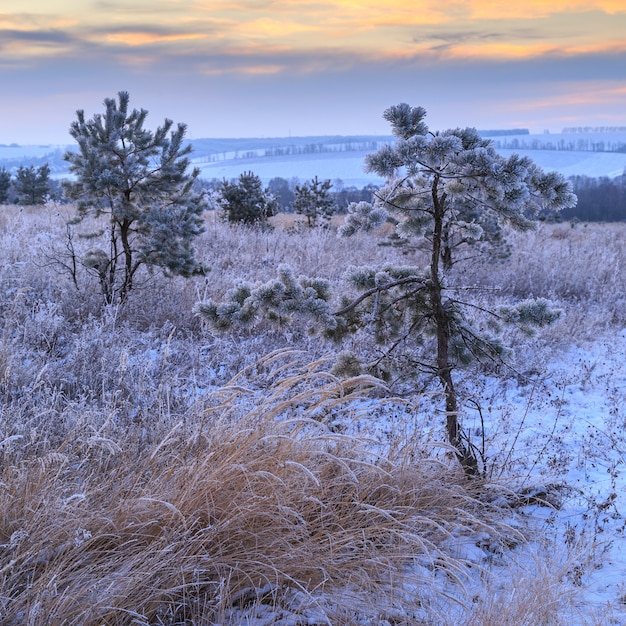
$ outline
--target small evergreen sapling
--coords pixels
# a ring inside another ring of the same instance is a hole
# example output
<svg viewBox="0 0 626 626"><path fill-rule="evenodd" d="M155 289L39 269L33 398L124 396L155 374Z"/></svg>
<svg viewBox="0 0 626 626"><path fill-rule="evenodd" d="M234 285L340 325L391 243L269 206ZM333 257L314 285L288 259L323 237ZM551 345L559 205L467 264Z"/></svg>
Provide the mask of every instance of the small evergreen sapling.
<svg viewBox="0 0 626 626"><path fill-rule="evenodd" d="M312 294L299 310L297 293L273 291L272 310L284 305L281 298L288 298L290 310L307 311L317 316L327 337L340 341L345 335L365 328L382 348L379 358L366 366L369 372L387 378L393 370L415 375L426 372L438 379L445 398L447 436L468 476L480 472L476 453L461 431L458 400L453 374L455 368L474 359L499 357L503 349L497 337L500 323L517 323L524 329L553 322L561 314L544 300L523 302L491 312L469 300L466 291L449 283L450 269L480 253L499 256L506 243L504 225L521 230L532 229L536 215L574 205L576 201L569 184L558 173L545 173L530 160L514 155L507 159L497 154L491 142L470 128L431 133L424 122L425 110L401 104L384 112L397 139L395 145L387 145L366 158L367 170L385 178L387 184L374 194L374 202L352 204L340 235L347 236L379 226L387 217L394 218L398 234L428 249L429 263L425 269L411 266L349 267L343 277L352 289L332 304L327 288ZM203 303L198 308L216 327L252 323L268 310L262 294L269 284L248 285L246 293L227 294L227 304ZM344 354L341 360L354 375L356 360ZM474 318L487 317L490 333L478 327ZM299 277L300 285L312 283L313 278Z"/></svg>
<svg viewBox="0 0 626 626"><path fill-rule="evenodd" d="M293 203L293 207L296 213L303 215L307 218L307 225L310 227L316 227L322 225L328 225L332 216L336 210L336 205L333 199L330 195L330 191L332 184L330 180L321 181L316 177L309 182L306 182L301 185L296 185L295 190L295 199Z"/></svg>
<svg viewBox="0 0 626 626"><path fill-rule="evenodd" d="M174 131L172 121L168 119L153 132L143 127L148 113L145 109L129 111L129 94L121 91L117 99L105 99L105 114L97 114L87 121L83 110L77 111L77 120L71 124L70 133L78 144L78 152L66 152L65 159L70 163L69 170L77 179L65 184L66 195L76 201L76 221L104 216L107 222L104 247L93 247L81 261L98 276L102 293L107 303L124 302L132 289L137 271L142 266L157 267L169 273L188 277L206 271L195 257L192 240L204 230L203 212L207 205L204 193L195 191L194 184L199 174L197 168L188 173L190 145L183 145L187 125L178 124Z"/></svg>
<svg viewBox="0 0 626 626"><path fill-rule="evenodd" d="M3 167L0 170L0 204L4 204L8 202L9 196L9 190L11 186L11 173Z"/></svg>
<svg viewBox="0 0 626 626"><path fill-rule="evenodd" d="M18 203L24 205L41 205L45 203L50 190L50 178L49 180L50 169L48 163L36 168L32 165L28 167L20 166L16 174L14 183L14 187Z"/></svg>
<svg viewBox="0 0 626 626"><path fill-rule="evenodd" d="M251 171L240 174L238 181L223 181L218 188L218 205L224 210L227 220L232 223L241 223L249 225L267 225L267 220L278 211L278 204L273 196L268 190L263 188L262 180Z"/></svg>

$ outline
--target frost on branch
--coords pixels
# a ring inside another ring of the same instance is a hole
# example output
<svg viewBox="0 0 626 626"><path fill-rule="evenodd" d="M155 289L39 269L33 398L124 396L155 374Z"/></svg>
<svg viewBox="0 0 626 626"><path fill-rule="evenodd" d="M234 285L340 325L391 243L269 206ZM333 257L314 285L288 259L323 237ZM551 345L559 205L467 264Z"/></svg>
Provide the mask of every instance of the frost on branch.
<svg viewBox="0 0 626 626"><path fill-rule="evenodd" d="M404 139L409 139L417 135L425 135L428 131L428 127L422 121L426 116L426 110L421 107L410 107L407 103L403 103L396 106L390 107L384 112L383 116L391 125L393 134Z"/></svg>
<svg viewBox="0 0 626 626"><path fill-rule="evenodd" d="M352 203L348 206L347 215L344 224L341 225L338 231L340 236L350 236L359 231L369 232L379 226L386 220L388 213L383 207L376 207L366 201L362 201L357 203Z"/></svg>
<svg viewBox="0 0 626 626"><path fill-rule="evenodd" d="M543 327L551 324L558 320L564 312L560 309L554 308L548 300L541 298L537 299L530 299L522 301L513 306L502 306L498 308L498 313L506 323L518 325L525 332L529 334L533 334L533 327Z"/></svg>
<svg viewBox="0 0 626 626"><path fill-rule="evenodd" d="M197 305L195 310L208 320L216 329L223 330L238 326L242 327L251 326L263 319L283 326L293 321L294 316L304 316L311 317L325 327L332 329L337 325L328 305L330 295L328 282L322 279L300 276L296 279L291 268L286 265L279 266L278 278L262 283L251 284L245 281L239 281L234 288L228 291L223 302L208 300Z"/></svg>

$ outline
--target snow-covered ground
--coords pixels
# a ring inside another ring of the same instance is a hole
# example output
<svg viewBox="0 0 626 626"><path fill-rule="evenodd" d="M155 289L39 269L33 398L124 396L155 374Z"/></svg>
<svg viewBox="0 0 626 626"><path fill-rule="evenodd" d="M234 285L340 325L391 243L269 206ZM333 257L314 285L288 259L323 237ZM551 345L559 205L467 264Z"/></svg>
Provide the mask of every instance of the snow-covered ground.
<svg viewBox="0 0 626 626"><path fill-rule="evenodd" d="M495 474L502 465L515 476L515 489L528 488L532 493L545 491L554 508L533 505L524 508L525 513L536 520L545 537L551 538L567 564L565 571L575 593L574 607L564 623L575 624L626 624L626 329L600 337L593 341L580 342L554 354L544 352L531 380L510 378L504 382L487 376L476 389L483 411L488 441L487 452L493 459Z"/></svg>
<svg viewBox="0 0 626 626"><path fill-rule="evenodd" d="M366 152L348 152L294 155L233 159L209 163L203 162L193 163L200 168L202 177L206 179L231 179L236 178L245 171L253 171L266 185L273 177L280 177L286 179L297 178L301 181L311 179L316 176L322 179L341 179L345 186L363 187L369 184L382 184L383 180L376 176L364 173L364 163Z"/></svg>
<svg viewBox="0 0 626 626"><path fill-rule="evenodd" d="M499 149L499 153L506 157L514 153L528 157L544 169L557 171L566 176L583 175L594 177L608 176L612 178L621 175L626 168L626 153L553 150L523 150Z"/></svg>
<svg viewBox="0 0 626 626"><path fill-rule="evenodd" d="M202 178L232 179L247 171L253 171L266 183L274 177L289 179L295 177L301 180L312 179L316 174L319 178L333 180L340 178L346 186L362 187L368 184L380 184L382 181L376 177L365 173L363 168L365 152L345 152L343 153L326 153L310 155L297 155L278 157L261 157L245 159L241 158L209 163L203 162L195 163L200 167ZM546 150L516 150L502 149L498 151L506 157L514 153L529 157L544 169L557 171L566 176L583 175L594 177L606 176L613 177L621 175L626 167L626 153Z"/></svg>
<svg viewBox="0 0 626 626"><path fill-rule="evenodd" d="M364 172L364 161L367 151L352 151L241 158L234 152L227 154L222 160L209 161L206 154L199 151L192 154L193 165L200 168L202 177L206 179L232 179L247 171L254 171L266 185L274 176L286 179L297 178L302 181L317 176L322 179L341 179L346 186L362 187L371 184L380 184L383 180ZM566 176L578 175L615 177L622 174L626 168L626 153L555 150L525 150L499 149L500 153L505 156L516 153L529 157L544 169L557 171ZM56 163L58 169L66 166L61 159L63 149L72 147L38 146L0 147L0 168L4 162L13 166L21 159L27 160L31 157L48 157ZM58 170L54 176L61 177L67 173Z"/></svg>
<svg viewBox="0 0 626 626"><path fill-rule="evenodd" d="M503 521L530 538L530 542L516 541L513 531L511 545L502 550L481 536L450 537L447 549L468 563L461 586L449 576L414 562L400 593L411 593L411 577L432 578L433 588L444 588L451 603L438 605L443 624L496 624L484 615L489 608L480 606L481 599L524 602L514 597L518 594L546 591L541 587L561 582L557 595L560 622L546 621L529 613L520 623L526 626L556 623L569 626L626 625L626 365L626 329L551 352L544 348L531 374L501 378L486 376L463 381L463 391L480 406L485 430L488 469L494 480L510 480L511 493L526 495L528 502L520 502ZM243 611L235 608L227 624L245 623L251 625L324 623L324 606L336 604L338 598L312 595L300 610L258 604ZM378 414L387 418L361 423L353 421L361 435L383 442L390 431L415 427L415 413L409 410L404 416L408 422L401 426L402 412L389 406ZM402 614L401 602L380 612L389 618L376 624L409 623L423 616ZM464 425L478 443L482 429L477 410L474 424L469 410ZM473 598L478 612L468 621L468 598ZM354 624L374 624L366 615ZM432 410L428 398L420 412ZM310 614L312 622L302 621Z"/></svg>

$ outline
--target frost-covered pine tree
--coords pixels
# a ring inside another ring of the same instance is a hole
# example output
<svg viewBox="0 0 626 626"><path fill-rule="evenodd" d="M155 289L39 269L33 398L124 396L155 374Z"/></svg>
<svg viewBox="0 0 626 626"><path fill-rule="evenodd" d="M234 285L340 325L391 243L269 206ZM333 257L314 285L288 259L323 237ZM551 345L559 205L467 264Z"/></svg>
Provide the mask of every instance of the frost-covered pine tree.
<svg viewBox="0 0 626 626"><path fill-rule="evenodd" d="M333 199L330 195L330 191L332 184L329 179L320 181L316 175L313 179L295 187L295 198L293 203L293 207L296 213L303 215L307 218L307 225L310 227L316 227L323 224L327 225L336 209L336 205Z"/></svg>
<svg viewBox="0 0 626 626"><path fill-rule="evenodd" d="M92 248L81 262L97 274L106 303L125 302L132 288L137 271L143 265L160 268L168 273L185 276L203 273L204 269L195 257L192 240L204 230L203 212L207 206L204 193L194 191L194 182L199 174L198 168L189 172L191 145L183 145L187 125L179 123L173 130L173 122L167 118L154 132L144 127L148 111L129 109L129 93L120 91L117 99L104 100L105 112L86 120L84 110L77 111L77 119L71 124L70 134L78 142L78 152L66 152L65 159L70 163L69 170L77 179L65 184L66 195L76 201L76 221L104 216L107 220L102 247Z"/></svg>
<svg viewBox="0 0 626 626"><path fill-rule="evenodd" d="M497 153L490 140L482 138L474 128L430 132L424 121L427 112L421 107L413 108L404 103L385 110L384 117L391 125L396 141L395 145L387 145L366 158L366 170L386 178L386 186L376 193L373 205L353 207L342 233L347 236L359 228L368 227L387 214L397 219L397 234L427 242L430 252L430 263L426 273L415 272L411 289L411 296L402 298L411 320L411 333L433 333L436 340L435 372L445 392L448 437L468 471L476 471L476 459L463 441L458 418L459 408L452 373L456 364L470 356L480 356L498 349L497 344L477 335L462 304L447 284L446 273L462 256L458 254L463 248L478 248L487 253L502 243L502 227L505 223L520 231L534 227L534 219L541 212L562 210L577 203L570 184L557 172L545 173L529 159L514 154L506 159ZM507 320L543 325L554 320L559 315L543 300L535 303L521 303L517 313L511 310L501 311ZM365 290L411 276L410 268L396 268L382 279L376 272L359 270L353 273L353 279Z"/></svg>
<svg viewBox="0 0 626 626"><path fill-rule="evenodd" d="M267 219L278 211L278 205L273 195L264 187L260 178L252 172L248 171L241 174L237 180L231 181L224 180L218 188L218 205L224 210L227 220L232 223L241 223L251 225L267 225Z"/></svg>
<svg viewBox="0 0 626 626"><path fill-rule="evenodd" d="M14 184L14 188L17 198L18 203L24 205L40 205L45 203L50 190L50 168L48 163L36 168L32 165L28 167L20 166L16 174Z"/></svg>
<svg viewBox="0 0 626 626"><path fill-rule="evenodd" d="M3 166L0 170L0 204L4 204L8 202L9 196L9 190L11 186L11 175L9 171Z"/></svg>
<svg viewBox="0 0 626 626"><path fill-rule="evenodd" d="M272 311L288 302L290 311L299 310L298 301L307 293L301 310L315 312L326 336L340 341L346 334L365 329L382 348L376 360L365 365L369 372L385 377L393 369L411 374L428 373L439 381L445 398L447 436L468 476L479 472L478 456L460 429L459 406L453 375L455 368L476 358L496 357L503 351L497 337L498 323L515 323L525 328L550 324L560 316L546 300L526 301L490 312L472 302L463 288L449 284L449 270L479 253L499 255L506 239L504 226L525 230L532 228L539 213L559 210L576 204L570 186L559 173L545 173L528 158L499 156L490 141L482 138L472 127L431 133L424 122L425 110L402 104L389 108L383 115L391 124L396 141L367 156L366 169L386 178L386 185L374 193L374 201L352 204L340 235L349 236L360 230L370 230L390 217L396 222L398 233L428 250L429 262L426 268L413 266L349 267L343 276L350 287L333 304L327 286L308 277L272 282L229 292L226 303L202 303L197 309L216 326L251 323L266 311L270 302ZM346 354L339 365L354 372L359 360ZM488 334L476 325L475 317L486 314L492 331ZM290 275L287 268L281 268L280 276Z"/></svg>

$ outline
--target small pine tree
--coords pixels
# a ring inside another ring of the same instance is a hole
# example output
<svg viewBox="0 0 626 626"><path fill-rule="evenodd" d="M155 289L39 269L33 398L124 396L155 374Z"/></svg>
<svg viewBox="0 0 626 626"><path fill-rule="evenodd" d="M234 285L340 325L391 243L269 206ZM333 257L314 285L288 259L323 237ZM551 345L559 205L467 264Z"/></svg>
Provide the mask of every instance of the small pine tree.
<svg viewBox="0 0 626 626"><path fill-rule="evenodd" d="M0 170L0 204L7 204L9 197L9 190L11 186L11 173L3 167Z"/></svg>
<svg viewBox="0 0 626 626"><path fill-rule="evenodd" d="M340 235L349 236L360 230L370 230L391 216L400 235L429 250L430 263L426 269L413 266L348 267L343 278L350 286L333 307L327 285L308 277L298 278L299 289L283 288L275 281L228 293L226 303L205 302L197 308L216 328L249 323L282 307L307 312L318 319L326 336L338 341L359 329L368 330L382 349L376 360L365 367L369 372L385 378L393 370L415 375L425 372L439 380L445 400L445 422L448 438L468 476L479 472L479 463L475 452L462 433L459 406L453 373L458 366L483 357L498 358L503 349L496 335L502 323L516 323L526 330L551 323L561 315L546 300L526 301L490 312L472 302L466 290L447 279L452 267L476 256L462 253L470 249L487 254L500 250L505 240L505 225L524 231L534 227L534 218L543 211L558 211L576 203L570 184L558 173L545 173L530 160L513 155L507 159L497 154L491 141L481 138L473 128L431 133L424 122L425 110L401 104L384 112L398 140L367 156L366 169L387 179L386 186L375 192L375 202L352 204ZM485 313L491 334L481 329L473 318ZM358 361L343 354L342 361L353 373ZM289 268L280 268L280 276L290 276Z"/></svg>
<svg viewBox="0 0 626 626"><path fill-rule="evenodd" d="M273 196L268 190L263 188L262 180L251 171L240 174L238 181L223 181L218 188L218 205L224 210L227 221L234 223L241 223L251 225L259 225L266 226L268 218L274 215L278 209L277 203Z"/></svg>
<svg viewBox="0 0 626 626"><path fill-rule="evenodd" d="M77 120L71 124L70 133L78 144L78 152L67 152L65 158L70 164L69 170L76 176L76 181L64 184L67 196L76 201L76 221L104 216L108 222L104 247L91 248L82 263L97 275L106 303L125 302L132 288L137 271L141 266L158 267L169 273L186 277L204 272L205 268L196 260L191 241L204 230L203 212L207 206L204 193L193 188L200 171L196 168L189 173L191 145L183 145L187 125L180 124L172 131L173 122L168 119L153 132L143 127L148 113L145 109L129 111L129 94L121 91L117 99L104 100L105 112L86 121L84 111L77 111Z"/></svg>
<svg viewBox="0 0 626 626"><path fill-rule="evenodd" d="M37 168L32 165L28 167L20 166L17 172L14 185L18 203L24 205L37 205L44 204L51 188L49 179L50 169L47 163Z"/></svg>
<svg viewBox="0 0 626 626"><path fill-rule="evenodd" d="M456 129L432 133L424 122L426 111L420 107L413 108L404 103L385 110L384 115L397 139L395 145L387 145L366 158L366 170L386 178L387 185L375 194L374 208L392 215L398 223L397 234L427 242L430 252L430 265L425 273L416 271L411 296L404 299L405 311L411 321L410 332L434 334L436 355L433 371L441 383L446 401L446 424L449 441L455 447L466 470L470 473L477 471L477 459L463 441L459 418L459 406L452 373L457 363L472 357L496 352L499 345L480 336L472 326L466 307L448 285L446 274L455 263L465 258L459 252L470 247L489 251L502 245L504 223L518 230L528 230L534 227L533 218L543 211L559 211L577 203L570 184L558 173L545 173L529 159L513 155L507 159L497 153L490 140L481 138L474 128ZM559 315L541 303L522 303L518 320L523 323L547 323ZM350 234L363 223L349 216L343 234ZM370 274L362 288L369 289L380 283L379 277ZM516 315L510 310L504 316L506 320L516 320Z"/></svg>
<svg viewBox="0 0 626 626"><path fill-rule="evenodd" d="M301 185L296 185L295 190L295 199L292 205L297 213L306 216L308 227L316 227L322 224L328 225L332 216L336 210L336 205L333 199L330 195L330 191L332 184L330 180L320 181L316 177L309 182L306 182Z"/></svg>

